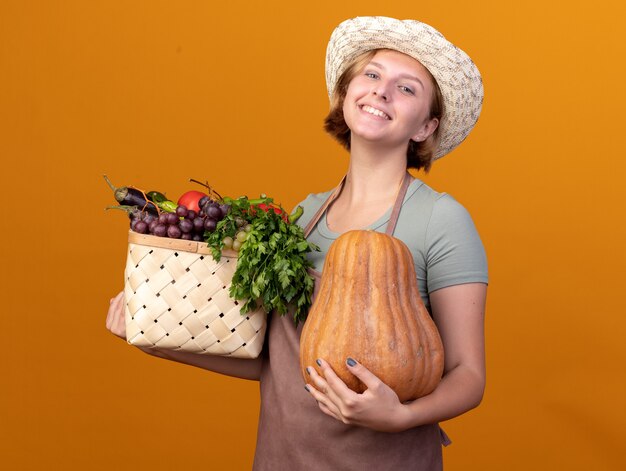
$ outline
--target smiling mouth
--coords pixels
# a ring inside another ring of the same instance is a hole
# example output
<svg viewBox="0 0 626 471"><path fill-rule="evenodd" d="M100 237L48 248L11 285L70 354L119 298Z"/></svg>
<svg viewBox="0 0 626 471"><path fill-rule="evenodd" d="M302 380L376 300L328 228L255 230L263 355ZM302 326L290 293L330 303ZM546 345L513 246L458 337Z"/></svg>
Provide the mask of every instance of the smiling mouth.
<svg viewBox="0 0 626 471"><path fill-rule="evenodd" d="M361 105L360 108L364 111L375 116L377 116L387 120L391 120L391 118L385 113L384 112L373 107L368 105Z"/></svg>

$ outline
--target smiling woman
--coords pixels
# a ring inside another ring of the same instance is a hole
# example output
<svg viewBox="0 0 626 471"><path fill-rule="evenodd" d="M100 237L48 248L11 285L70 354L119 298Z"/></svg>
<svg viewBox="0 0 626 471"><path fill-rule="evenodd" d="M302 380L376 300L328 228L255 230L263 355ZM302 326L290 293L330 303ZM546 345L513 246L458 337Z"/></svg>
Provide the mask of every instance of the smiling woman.
<svg viewBox="0 0 626 471"><path fill-rule="evenodd" d="M275 318L269 327L269 351L261 370L262 406L254 469L327 469L436 470L442 468L441 445L450 443L437 422L460 415L481 403L485 380L483 320L486 295L487 269L484 249L469 214L451 197L433 190L407 173L409 167L428 169L433 161L452 151L467 135L477 121L482 102L482 84L478 71L469 58L428 25L415 21L377 17L348 20L337 27L327 48L326 75L331 107L325 128L351 152L347 174L335 191L311 195L303 202L305 234L322 249L310 257L316 267L317 290L322 271L336 270L338 264L324 258L340 235L351 230L376 230L403 240L409 247L415 267L419 294L438 328L444 345L444 374L433 393L403 404L394 391L351 354L343 359L344 365L330 364L322 357L310 365L302 364L309 377L304 392L300 389L298 351L301 329ZM362 393L353 392L334 372L344 368L367 387ZM384 284L385 274L378 274L376 287L387 293ZM350 297L356 291L346 288L345 303L361 301ZM355 332L336 332L339 341ZM311 394L309 402L302 394ZM413 345L419 351L425 346Z"/></svg>
<svg viewBox="0 0 626 471"><path fill-rule="evenodd" d="M422 298L424 315L431 316L440 334L444 352L443 374L437 387L428 394L406 403L356 356L348 353L343 365L329 364L325 358L317 358L314 365L302 365L309 375L304 385L300 374L299 343L303 325L296 326L287 316L270 316L265 351L255 360L203 356L185 352L151 349L146 353L228 375L261 381L261 407L254 470L358 470L367 467L378 470L436 470L442 468L442 444L450 443L437 422L460 415L481 403L485 382L483 321L486 296L487 270L485 251L468 212L449 195L437 192L406 172L408 168L429 169L432 162L454 150L467 136L481 113L482 83L477 68L464 52L450 44L436 29L417 21L377 17L362 17L344 21L335 30L327 47L326 76L331 109L324 125L350 152L347 174L335 190L310 195L301 203L303 213L297 224L301 224L308 239L322 249L308 257L315 269L310 272L319 281L321 270L334 270L333 262L325 263L326 253L341 234L351 230L381 231L405 242L416 272L404 272L414 286L410 296ZM112 300L107 319L107 327L120 338L125 336L121 296ZM343 367L367 387L361 392L352 391L334 372ZM393 280L382 272L375 277L360 277L376 281L377 292L389 293ZM427 350L420 343L412 345L418 356ZM392 350L396 341L380 340Z"/></svg>

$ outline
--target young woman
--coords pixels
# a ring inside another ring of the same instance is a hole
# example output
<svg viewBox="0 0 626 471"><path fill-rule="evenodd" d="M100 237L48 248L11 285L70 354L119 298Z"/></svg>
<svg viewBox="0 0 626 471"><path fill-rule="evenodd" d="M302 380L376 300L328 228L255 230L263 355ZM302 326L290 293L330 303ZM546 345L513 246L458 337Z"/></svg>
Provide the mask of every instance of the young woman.
<svg viewBox="0 0 626 471"><path fill-rule="evenodd" d="M441 334L445 353L444 375L440 384L430 395L402 404L394 392L358 362L346 358L349 369L369 387L362 395L350 391L322 358L318 360L323 377L310 368L310 379L304 389L299 367L299 337L302 330L286 317L271 316L265 354L257 360L241 360L161 350L145 350L154 355L238 377L261 380L261 411L254 470L357 470L365 466L379 470L433 470L442 468L441 445L449 442L437 422L460 415L481 403L485 382L483 321L486 295L487 271L483 247L467 211L447 194L438 193L407 173L407 168L429 169L432 162L451 151L467 136L477 120L482 104L482 83L477 69L467 55L426 24L411 20L402 21L383 17L361 17L343 22L334 31L327 50L326 77L331 106L325 128L350 151L349 171L335 191L311 195L301 204L305 211L300 221L308 238L323 249L310 255L319 276L328 247L341 233L354 229L371 229L395 235L408 245L413 255L420 293ZM122 293L112 300L106 327L125 338Z"/></svg>

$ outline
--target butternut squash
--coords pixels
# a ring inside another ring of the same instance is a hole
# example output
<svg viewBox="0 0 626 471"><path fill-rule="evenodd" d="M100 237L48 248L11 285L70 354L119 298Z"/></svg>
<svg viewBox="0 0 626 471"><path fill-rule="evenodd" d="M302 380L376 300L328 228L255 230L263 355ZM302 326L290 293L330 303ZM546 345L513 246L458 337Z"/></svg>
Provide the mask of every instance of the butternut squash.
<svg viewBox="0 0 626 471"><path fill-rule="evenodd" d="M355 230L343 234L332 244L326 257L319 291L307 317L300 340L300 364L305 381L309 381L305 368L311 366L319 370L315 360L322 357L329 363L340 378L353 390L360 393L366 389L365 385L349 372L345 363L348 356L361 363L395 391L401 401L416 399L433 391L441 379L444 356L440 335L420 296L412 256L407 246L399 239L374 231Z"/></svg>

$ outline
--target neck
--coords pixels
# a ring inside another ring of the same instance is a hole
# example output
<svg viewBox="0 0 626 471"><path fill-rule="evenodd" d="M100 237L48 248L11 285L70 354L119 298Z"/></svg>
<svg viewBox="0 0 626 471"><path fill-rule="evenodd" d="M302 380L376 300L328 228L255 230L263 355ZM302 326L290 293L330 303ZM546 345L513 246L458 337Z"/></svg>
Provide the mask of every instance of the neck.
<svg viewBox="0 0 626 471"><path fill-rule="evenodd" d="M390 198L394 198L407 170L406 165L406 149L394 149L384 148L352 139L351 146L350 163L344 188L345 193L349 200L359 200L361 204Z"/></svg>

